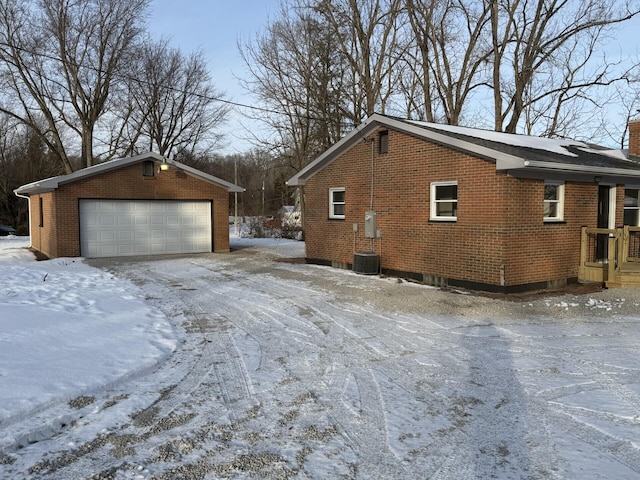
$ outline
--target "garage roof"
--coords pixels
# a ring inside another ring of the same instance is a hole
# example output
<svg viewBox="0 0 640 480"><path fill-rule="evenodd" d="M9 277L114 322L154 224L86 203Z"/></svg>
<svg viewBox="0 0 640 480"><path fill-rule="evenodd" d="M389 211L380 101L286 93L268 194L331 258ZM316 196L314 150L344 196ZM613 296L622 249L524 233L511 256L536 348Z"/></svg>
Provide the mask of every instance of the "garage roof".
<svg viewBox="0 0 640 480"><path fill-rule="evenodd" d="M194 168L172 160L167 159L156 153L150 152L131 157L116 159L82 169L67 175L58 176L31 183L20 187L13 192L17 195L30 195L54 191L61 185L69 183L130 165L149 160L167 164L175 168L183 171L187 174L223 188L232 193L236 192L240 193L245 191L245 189L229 182L203 172Z"/></svg>

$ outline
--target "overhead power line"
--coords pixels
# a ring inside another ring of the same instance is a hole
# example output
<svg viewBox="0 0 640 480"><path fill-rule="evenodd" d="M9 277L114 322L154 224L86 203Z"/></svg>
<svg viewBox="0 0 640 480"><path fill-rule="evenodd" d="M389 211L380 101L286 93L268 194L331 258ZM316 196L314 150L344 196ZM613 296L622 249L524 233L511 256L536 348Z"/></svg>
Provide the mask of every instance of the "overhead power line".
<svg viewBox="0 0 640 480"><path fill-rule="evenodd" d="M221 96L206 95L170 85L162 84L156 84L150 81L133 76L119 73L115 73L113 77L121 80L138 82L151 86L157 86L163 89L185 95L190 95L207 100L214 101L234 107L269 113L277 115L290 116L287 112L265 107L247 104L227 99ZM99 74L105 73L104 71L91 65L82 65L56 56L45 52L38 52L24 47L12 45L5 42L0 41L0 47L15 50L57 62L64 63L71 65L78 70L82 68L92 70ZM296 115L306 120L317 121L321 122L327 120L324 118L307 115ZM22 64L22 67L40 76L40 72L35 71L26 64ZM0 51L0 58L6 61L6 56L15 57L9 53L5 55ZM341 122L344 126L353 127L354 122Z"/></svg>

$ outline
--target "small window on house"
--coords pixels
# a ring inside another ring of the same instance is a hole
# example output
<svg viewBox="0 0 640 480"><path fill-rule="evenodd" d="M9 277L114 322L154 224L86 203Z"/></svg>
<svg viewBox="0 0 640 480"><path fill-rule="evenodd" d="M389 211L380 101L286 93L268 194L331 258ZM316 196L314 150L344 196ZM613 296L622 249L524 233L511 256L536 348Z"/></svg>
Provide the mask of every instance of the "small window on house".
<svg viewBox="0 0 640 480"><path fill-rule="evenodd" d="M441 221L457 221L457 204L458 200L457 195L458 186L456 181L451 182L432 182L430 188L430 219Z"/></svg>
<svg viewBox="0 0 640 480"><path fill-rule="evenodd" d="M640 188L625 188L624 193L624 217L623 221L624 225L635 226L640 226Z"/></svg>
<svg viewBox="0 0 640 480"><path fill-rule="evenodd" d="M564 218L564 183L560 182L551 182L545 181L544 186L544 221L550 222L557 221L562 221Z"/></svg>
<svg viewBox="0 0 640 480"><path fill-rule="evenodd" d="M388 153L389 141L389 132L385 130L386 131L381 131L379 134L379 152L380 154L384 154Z"/></svg>
<svg viewBox="0 0 640 480"><path fill-rule="evenodd" d="M148 177L153 177L154 175L154 162L150 160L148 160L143 162L143 176Z"/></svg>
<svg viewBox="0 0 640 480"><path fill-rule="evenodd" d="M43 202L43 198L41 197L39 197L39 225L40 227L44 227L44 221Z"/></svg>
<svg viewBox="0 0 640 480"><path fill-rule="evenodd" d="M345 219L345 207L346 205L345 188L331 188L329 191L329 218L334 219Z"/></svg>

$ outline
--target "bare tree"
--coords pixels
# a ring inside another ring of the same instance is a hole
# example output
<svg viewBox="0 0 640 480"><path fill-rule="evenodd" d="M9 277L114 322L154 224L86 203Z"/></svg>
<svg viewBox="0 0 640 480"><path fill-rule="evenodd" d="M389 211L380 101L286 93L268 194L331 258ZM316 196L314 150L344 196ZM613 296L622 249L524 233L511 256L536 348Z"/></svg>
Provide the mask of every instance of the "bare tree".
<svg viewBox="0 0 640 480"><path fill-rule="evenodd" d="M492 50L490 43L485 40L490 14L487 3L458 0L406 0L406 12L413 37L409 43L416 45L407 56L413 77L421 93L422 106L414 105L419 108L418 116L432 122L442 119L449 124L458 125L464 108L468 106L470 95L485 82L484 71Z"/></svg>
<svg viewBox="0 0 640 480"><path fill-rule="evenodd" d="M358 124L366 117L376 112L385 113L387 103L395 92L399 81L400 71L397 67L400 59L405 54L399 43L400 24L402 9L402 0L321 0L313 3L309 6L319 13L331 27L339 45L343 60L347 67L347 82L344 86L349 98L350 104L347 110L353 123Z"/></svg>
<svg viewBox="0 0 640 480"><path fill-rule="evenodd" d="M18 234L23 235L28 234L28 205L26 201L15 196L13 191L22 185L63 173L63 171L57 163L50 160L50 153L46 144L36 132L8 115L0 115L0 222L15 226Z"/></svg>
<svg viewBox="0 0 640 480"><path fill-rule="evenodd" d="M495 129L499 131L516 132L521 122L523 113L528 107L540 108L543 102L547 102L548 117L558 118L563 105L579 96L586 97L586 90L599 86L607 86L624 77L626 73L611 75L611 63L605 58L597 62L592 56L601 39L617 25L635 17L640 11L629 2L602 2L598 0L585 0L578 2L563 0L539 0L532 2L522 2L518 0L491 0L491 26L493 49L493 81L492 86L494 95ZM557 131L552 120L547 125L546 134L555 135Z"/></svg>
<svg viewBox="0 0 640 480"><path fill-rule="evenodd" d="M265 122L278 139L270 144L280 152L289 151L292 166L298 170L316 155L316 147L327 147L315 136L319 129L312 119L323 119L331 125L359 123L374 112L393 114L404 111L408 117L457 124L462 122L492 126L495 130L551 136L573 134L582 122L582 116L602 108L610 99L611 90L629 77L629 69L599 53L613 28L636 17L639 11L633 0L619 0L603 3L598 0L432 0L287 0L279 16L255 42L242 50L250 74L244 86L261 100L262 113L255 116ZM343 126L330 128L332 132L340 132Z"/></svg>
<svg viewBox="0 0 640 480"><path fill-rule="evenodd" d="M280 18L269 25L265 33L257 37L254 42L239 47L250 74L240 82L260 100L261 109L252 116L270 127L271 137L262 140L262 144L276 153L276 157L285 161L295 171L299 171L315 156L338 140L344 131L344 60L341 56L332 29L327 29L319 16L311 10L305 9L301 1L294 0L282 6Z"/></svg>
<svg viewBox="0 0 640 480"><path fill-rule="evenodd" d="M54 68L55 59L44 53L46 40L40 28L35 28L33 16L34 12L32 3L13 0L1 0L0 5L0 59L2 63L0 77L3 93L0 99L0 111L31 128L40 135L66 173L71 173L72 167L64 143L64 126L59 120L52 99L60 98L58 84L48 80L49 74ZM44 119L44 123L39 123L39 119Z"/></svg>
<svg viewBox="0 0 640 480"><path fill-rule="evenodd" d="M196 153L204 154L220 142L222 137L218 130L229 112L228 104L222 102L224 95L215 89L202 52L196 52L186 56L178 49L170 47L167 40L154 41L148 40L139 51L139 66L131 80L129 94L133 115L131 119L134 134L130 143L144 150L152 150L168 157L180 154L190 156Z"/></svg>
<svg viewBox="0 0 640 480"><path fill-rule="evenodd" d="M46 121L46 129L37 131L56 154L66 171L72 171L69 155L70 142L62 138L68 132L75 134L79 146L82 166L91 166L95 160L94 137L101 118L109 109L109 96L117 81L123 74L122 68L132 46L142 30L142 22L150 0L90 0L80 1L58 0L1 0L0 5L0 59L4 64L4 86L12 90L3 100L1 110L37 129L34 119L42 114Z"/></svg>
<svg viewBox="0 0 640 480"><path fill-rule="evenodd" d="M600 126L600 129L603 133L605 140L609 140L612 144L619 148L623 148L627 145L628 135L628 128L630 120L637 120L640 116L640 68L636 67L636 69L630 77L629 82L616 85L611 96L615 99L616 115L609 119Z"/></svg>

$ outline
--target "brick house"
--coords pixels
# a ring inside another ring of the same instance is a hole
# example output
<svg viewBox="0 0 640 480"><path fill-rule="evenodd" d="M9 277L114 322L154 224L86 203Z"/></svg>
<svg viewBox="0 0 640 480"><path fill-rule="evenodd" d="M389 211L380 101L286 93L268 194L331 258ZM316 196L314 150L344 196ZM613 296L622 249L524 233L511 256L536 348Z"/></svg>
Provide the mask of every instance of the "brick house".
<svg viewBox="0 0 640 480"><path fill-rule="evenodd" d="M229 251L229 192L243 192L242 188L200 171L153 153L148 153L137 156L109 161L65 175L51 178L25 185L13 191L18 196L28 198L29 204L31 247L49 257L100 257L178 253L223 252Z"/></svg>
<svg viewBox="0 0 640 480"><path fill-rule="evenodd" d="M302 187L304 196L304 222L307 262L355 269L363 255L376 257L381 272L413 279L427 284L456 286L505 293L557 287L579 279L584 228L593 228L592 258L582 262L602 267L607 263L608 248L607 237L601 229L614 229L625 224L637 227L640 183L640 138L640 122L631 122L630 153L604 150L578 141L540 138L396 119L375 114L288 181L288 185Z"/></svg>

